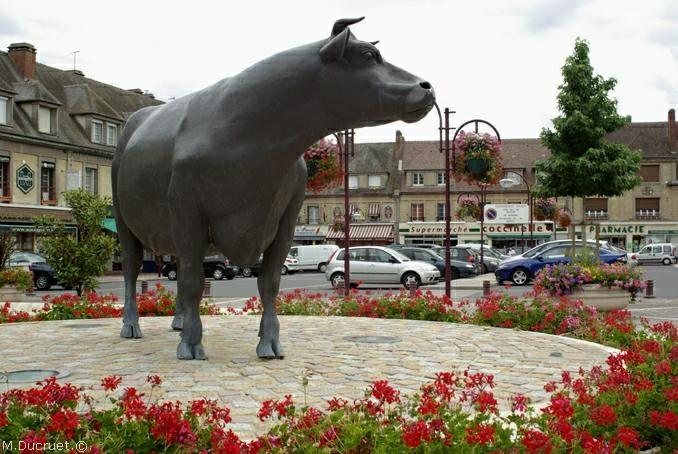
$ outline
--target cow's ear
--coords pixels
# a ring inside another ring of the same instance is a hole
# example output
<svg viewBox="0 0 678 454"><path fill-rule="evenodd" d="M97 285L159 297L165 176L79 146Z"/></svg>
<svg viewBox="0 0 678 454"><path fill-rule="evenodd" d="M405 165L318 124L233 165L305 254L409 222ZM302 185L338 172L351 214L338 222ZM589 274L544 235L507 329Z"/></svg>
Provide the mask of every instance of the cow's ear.
<svg viewBox="0 0 678 454"><path fill-rule="evenodd" d="M343 56L349 41L350 35L350 28L346 28L336 36L330 39L320 50L320 56L322 61L326 63L340 60Z"/></svg>
<svg viewBox="0 0 678 454"><path fill-rule="evenodd" d="M362 21L365 17L346 19L341 19L337 20L333 26L331 37L337 36L339 34L346 28L349 26Z"/></svg>

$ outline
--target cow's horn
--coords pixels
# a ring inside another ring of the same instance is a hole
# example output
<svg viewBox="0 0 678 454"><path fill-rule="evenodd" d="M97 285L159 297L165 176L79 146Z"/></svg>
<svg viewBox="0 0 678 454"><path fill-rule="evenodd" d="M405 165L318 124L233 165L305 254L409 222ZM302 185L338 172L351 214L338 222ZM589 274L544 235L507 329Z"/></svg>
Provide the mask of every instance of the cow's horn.
<svg viewBox="0 0 678 454"><path fill-rule="evenodd" d="M380 42L378 39L377 41L371 42L369 43L375 46Z"/></svg>
<svg viewBox="0 0 678 454"><path fill-rule="evenodd" d="M331 37L338 35L340 33L347 27L363 20L365 18L364 16L359 18L340 19L335 22L332 30Z"/></svg>

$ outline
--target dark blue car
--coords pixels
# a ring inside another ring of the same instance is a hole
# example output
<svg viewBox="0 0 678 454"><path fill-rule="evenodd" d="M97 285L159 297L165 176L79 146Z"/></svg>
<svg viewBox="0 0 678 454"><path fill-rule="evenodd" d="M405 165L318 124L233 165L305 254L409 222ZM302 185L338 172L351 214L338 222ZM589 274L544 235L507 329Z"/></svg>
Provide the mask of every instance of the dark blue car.
<svg viewBox="0 0 678 454"><path fill-rule="evenodd" d="M495 272L495 276L499 284L509 281L515 285L525 285L543 268L547 265L552 265L571 262L571 245L562 244L548 248L530 257L519 256L505 260L500 264ZM610 264L617 262L626 262L627 258L626 254L618 253L604 249L600 249L600 262ZM581 244L576 246L576 254L583 252L583 247Z"/></svg>

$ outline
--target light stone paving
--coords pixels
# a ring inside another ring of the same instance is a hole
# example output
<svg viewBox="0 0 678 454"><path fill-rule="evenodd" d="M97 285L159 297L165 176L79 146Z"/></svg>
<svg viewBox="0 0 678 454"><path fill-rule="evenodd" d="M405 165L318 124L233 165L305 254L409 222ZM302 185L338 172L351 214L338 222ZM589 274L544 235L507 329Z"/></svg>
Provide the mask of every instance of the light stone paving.
<svg viewBox="0 0 678 454"><path fill-rule="evenodd" d="M163 378L162 389L154 391L154 398L188 400L203 397L216 399L231 409L234 431L245 438L253 438L269 427L255 417L262 401L290 394L299 405L303 405L305 393L308 404L322 404L330 397L361 398L372 380L387 379L406 394L416 392L421 384L432 380L436 372L465 369L495 374L495 397L505 409L512 394L523 393L536 402L545 400L544 382L559 379L561 370L577 371L604 364L609 351L601 345L555 336L504 329L434 322L359 318L280 316L282 342L287 356L282 360L263 361L257 358L255 352L259 322L259 316L203 316L204 342L209 361L178 361L174 355L180 334L169 329L171 319L166 317L149 317L140 319L144 339L132 340L119 338L121 319L76 320L0 325L0 372L24 369L49 369L69 374L61 380L84 386L98 385L102 376L123 375L123 386L136 386L147 393L146 375L157 374ZM386 336L389 343L363 343L347 337L371 335L372 342ZM302 383L305 374L309 378L306 394Z"/></svg>

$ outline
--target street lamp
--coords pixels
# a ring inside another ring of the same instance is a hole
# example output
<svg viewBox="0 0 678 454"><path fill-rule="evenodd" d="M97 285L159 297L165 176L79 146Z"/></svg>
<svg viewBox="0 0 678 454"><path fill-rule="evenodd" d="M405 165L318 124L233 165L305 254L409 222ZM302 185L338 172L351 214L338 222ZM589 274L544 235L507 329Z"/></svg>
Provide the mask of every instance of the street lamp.
<svg viewBox="0 0 678 454"><path fill-rule="evenodd" d="M504 172L504 177L500 181L500 186L505 189L509 189L514 186L521 183L512 178L508 178L508 175L511 174L516 175L521 178L527 189L528 200L529 214L530 247L534 247L534 239L533 234L534 230L533 213L533 201L531 188L529 184L523 175L519 173L510 171ZM525 244L523 240L522 245L522 251L520 252L525 252ZM521 231L522 233L522 226Z"/></svg>

